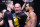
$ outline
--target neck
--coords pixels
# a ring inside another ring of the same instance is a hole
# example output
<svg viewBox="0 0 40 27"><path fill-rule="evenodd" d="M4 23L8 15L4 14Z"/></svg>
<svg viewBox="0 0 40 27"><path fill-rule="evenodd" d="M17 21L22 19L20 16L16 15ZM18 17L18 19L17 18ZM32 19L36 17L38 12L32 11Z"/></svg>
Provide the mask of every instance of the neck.
<svg viewBox="0 0 40 27"><path fill-rule="evenodd" d="M29 13L34 11L35 10L31 10L30 8Z"/></svg>
<svg viewBox="0 0 40 27"><path fill-rule="evenodd" d="M7 9L8 10L11 12L11 10L8 6Z"/></svg>
<svg viewBox="0 0 40 27"><path fill-rule="evenodd" d="M23 11L18 12L21 13Z"/></svg>
<svg viewBox="0 0 40 27"><path fill-rule="evenodd" d="M16 13L17 15L21 13L23 11L19 11L21 12Z"/></svg>

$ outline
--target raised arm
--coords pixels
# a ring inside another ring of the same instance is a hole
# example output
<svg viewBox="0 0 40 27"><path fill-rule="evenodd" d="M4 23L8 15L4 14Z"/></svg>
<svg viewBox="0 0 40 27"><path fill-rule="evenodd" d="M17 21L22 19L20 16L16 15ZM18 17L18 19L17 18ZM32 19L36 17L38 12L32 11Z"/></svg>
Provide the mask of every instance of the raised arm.
<svg viewBox="0 0 40 27"><path fill-rule="evenodd" d="M26 0L25 1L25 2L22 7L22 11L24 9L26 4Z"/></svg>
<svg viewBox="0 0 40 27"><path fill-rule="evenodd" d="M22 11L25 7L26 3L24 3L22 7Z"/></svg>

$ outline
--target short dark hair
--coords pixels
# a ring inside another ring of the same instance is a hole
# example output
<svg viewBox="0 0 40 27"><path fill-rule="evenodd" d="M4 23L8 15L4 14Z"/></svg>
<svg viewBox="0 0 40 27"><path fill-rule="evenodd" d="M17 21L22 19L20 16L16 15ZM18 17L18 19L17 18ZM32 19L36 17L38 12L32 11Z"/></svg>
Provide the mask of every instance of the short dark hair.
<svg viewBox="0 0 40 27"><path fill-rule="evenodd" d="M30 2L29 5L29 7L34 7L34 3Z"/></svg>

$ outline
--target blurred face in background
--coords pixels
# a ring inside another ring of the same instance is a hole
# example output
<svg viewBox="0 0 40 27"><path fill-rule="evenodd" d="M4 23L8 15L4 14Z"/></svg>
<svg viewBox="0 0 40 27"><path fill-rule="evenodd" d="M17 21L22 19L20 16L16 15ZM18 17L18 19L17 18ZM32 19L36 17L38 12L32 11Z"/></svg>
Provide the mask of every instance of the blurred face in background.
<svg viewBox="0 0 40 27"><path fill-rule="evenodd" d="M10 4L10 8L13 9L13 4Z"/></svg>
<svg viewBox="0 0 40 27"><path fill-rule="evenodd" d="M11 9L13 9L14 8L13 1L11 1L8 3L8 7Z"/></svg>
<svg viewBox="0 0 40 27"><path fill-rule="evenodd" d="M16 3L15 6L15 11L16 13L20 13L22 9L21 10L21 5L18 3Z"/></svg>
<svg viewBox="0 0 40 27"><path fill-rule="evenodd" d="M25 9L28 10L29 10L29 3L27 4L26 5Z"/></svg>

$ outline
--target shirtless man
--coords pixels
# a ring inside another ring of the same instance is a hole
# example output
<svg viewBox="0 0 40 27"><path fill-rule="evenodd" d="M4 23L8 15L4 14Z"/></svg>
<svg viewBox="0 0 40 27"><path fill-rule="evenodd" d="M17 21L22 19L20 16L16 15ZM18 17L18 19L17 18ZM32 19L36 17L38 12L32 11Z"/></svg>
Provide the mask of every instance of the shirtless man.
<svg viewBox="0 0 40 27"><path fill-rule="evenodd" d="M27 5L26 3L26 8L24 9L29 10L28 12L24 11L24 13L28 16L26 22L26 26L24 27L36 27L37 19L36 14L35 14L33 9L31 5L28 3ZM29 7L29 5L30 5L30 6Z"/></svg>

